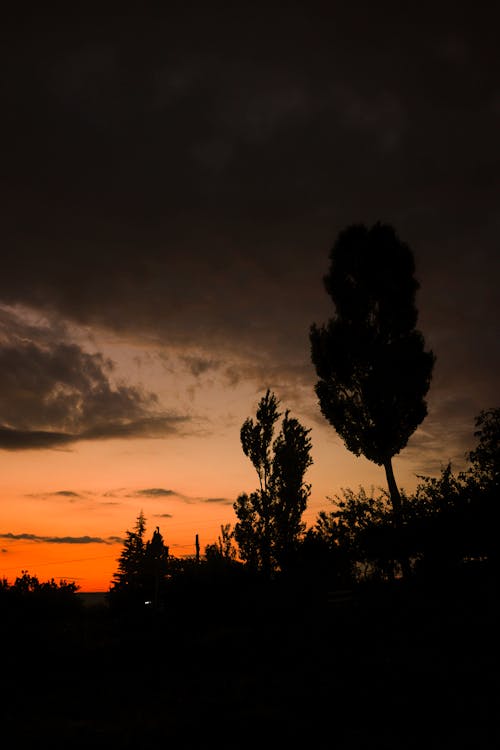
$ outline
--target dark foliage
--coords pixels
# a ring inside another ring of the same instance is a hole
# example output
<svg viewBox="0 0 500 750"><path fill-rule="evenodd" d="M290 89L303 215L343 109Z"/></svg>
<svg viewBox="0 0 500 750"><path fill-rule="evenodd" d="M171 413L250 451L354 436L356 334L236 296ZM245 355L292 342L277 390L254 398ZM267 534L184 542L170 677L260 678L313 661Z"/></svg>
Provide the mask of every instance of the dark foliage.
<svg viewBox="0 0 500 750"><path fill-rule="evenodd" d="M416 328L417 314L415 299L418 284L414 276L414 259L411 249L398 238L392 227L378 223L370 228L360 225L350 226L339 234L330 254L330 269L324 280L325 287L334 304L334 315L326 325L318 326L313 324L310 331L311 357L319 379L315 388L322 413L342 438L347 448L356 455L363 455L386 469L390 493L395 512L400 513L400 498L392 472L391 458L405 447L409 438L428 413L425 398L429 387L435 358L432 352L426 351L423 336Z"/></svg>
<svg viewBox="0 0 500 750"><path fill-rule="evenodd" d="M22 571L21 575L16 578L13 584L9 583L7 579L0 580L0 605L3 617L16 621L40 617L52 619L64 617L78 612L80 607L80 601L77 596L78 587L75 583L62 580L57 582L53 579L42 582L35 576L30 575L27 571Z"/></svg>
<svg viewBox="0 0 500 750"><path fill-rule="evenodd" d="M500 408L491 408L480 412L475 421L476 430L474 434L478 441L476 448L468 454L471 464L469 475L481 488L499 488L500 484Z"/></svg>
<svg viewBox="0 0 500 750"><path fill-rule="evenodd" d="M158 608L162 605L163 592L170 573L170 559L168 547L164 543L158 526L149 541L145 541L146 520L141 510L133 531L127 530L123 548L118 563L118 568L108 594L109 600L113 607L122 609L143 608L147 601L151 607Z"/></svg>
<svg viewBox="0 0 500 750"><path fill-rule="evenodd" d="M244 493L237 498L234 508L238 520L235 527L234 536L239 548L241 558L250 566L268 576L277 571L285 572L292 567L300 539L305 529L302 519L310 492L310 486L304 480L304 476L312 461L310 454L311 449L310 430L303 427L298 420L289 416L289 410L285 412L279 433L274 438L275 426L281 415L278 409L279 403L275 395L268 390L259 403L255 422L249 418L242 425L240 437L243 450L255 467L259 481L259 488L249 495Z"/></svg>
<svg viewBox="0 0 500 750"><path fill-rule="evenodd" d="M477 447L469 453L470 467L456 476L448 464L438 477L422 477L413 495L401 494L404 523L394 527L388 494L382 491L380 495L369 494L361 487L357 493L349 489L332 499L334 511L320 513L315 526L307 534L329 552L329 563L346 582L389 581L400 574L399 560L406 559L411 565L413 577L428 585L448 586L458 576L467 576L478 570L493 586L498 585L498 548L497 531L500 520L500 494L498 482L500 443L497 427L498 409L482 411L476 420Z"/></svg>

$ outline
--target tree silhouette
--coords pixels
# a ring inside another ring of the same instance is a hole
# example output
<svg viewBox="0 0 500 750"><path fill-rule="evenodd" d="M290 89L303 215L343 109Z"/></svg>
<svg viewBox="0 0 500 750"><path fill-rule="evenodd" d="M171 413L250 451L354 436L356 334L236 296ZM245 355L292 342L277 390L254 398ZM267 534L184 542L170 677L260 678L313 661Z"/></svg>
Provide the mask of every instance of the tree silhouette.
<svg viewBox="0 0 500 750"><path fill-rule="evenodd" d="M118 569L114 576L114 588L121 588L136 589L139 585L144 572L144 565L146 520L142 509L137 518L133 531L127 530L122 551L118 560Z"/></svg>
<svg viewBox="0 0 500 750"><path fill-rule="evenodd" d="M234 529L231 529L231 524L220 524L221 533L216 542L205 546L205 556L207 560L214 561L232 563L236 560L237 552L233 542L234 536Z"/></svg>
<svg viewBox="0 0 500 750"><path fill-rule="evenodd" d="M500 483L500 408L491 408L480 412L475 421L476 428L474 435L478 441L476 448L467 455L471 463L471 473L479 484L483 487L495 486L498 490Z"/></svg>
<svg viewBox="0 0 500 750"><path fill-rule="evenodd" d="M465 484L466 503L463 524L469 539L474 538L469 554L488 559L495 567L497 579L500 568L500 559L497 534L500 518L500 407L482 410L475 419L476 429L473 436L477 439L476 448L467 454L471 464L470 469L459 477Z"/></svg>
<svg viewBox="0 0 500 750"><path fill-rule="evenodd" d="M339 234L330 254L331 265L323 284L335 305L334 315L325 326L312 325L310 330L311 358L319 378L315 387L322 413L340 435L348 449L357 456L361 454L385 469L395 521L400 523L402 508L401 497L393 473L392 458L405 447L409 438L428 413L425 398L429 389L435 357L432 351L425 351L424 336L415 328L418 316L414 298L419 285L414 276L415 267L412 250L400 240L391 226L378 223L369 229L362 224L349 226Z"/></svg>
<svg viewBox="0 0 500 750"><path fill-rule="evenodd" d="M142 510L137 517L133 531L127 530L122 551L118 560L118 569L114 576L110 593L113 601L127 602L133 605L150 601L157 607L160 601L160 591L168 573L169 551L157 526L150 541L145 541L146 520Z"/></svg>
<svg viewBox="0 0 500 750"><path fill-rule="evenodd" d="M361 485L357 493L349 488L342 489L341 495L336 495L330 499L334 506L334 510L328 513L323 510L319 512L314 529L315 533L332 548L336 550L337 556L349 570L351 582L373 578L387 578L386 561L378 549L374 549L369 537L374 531L379 532L385 525L390 512L387 506L386 494L375 495L373 486L369 494Z"/></svg>
<svg viewBox="0 0 500 750"><path fill-rule="evenodd" d="M258 404L255 422L249 417L242 426L240 435L243 452L250 458L259 478L259 489L249 495L244 493L237 498L234 507L238 520L234 532L242 559L252 566L262 570L267 576L275 569L285 570L289 565L304 525L301 520L310 492L310 486L304 482L305 471L312 464L309 432L296 419L289 416L289 410L285 412L280 432L274 440L275 426L281 415L278 409L279 401L269 388Z"/></svg>
<svg viewBox="0 0 500 750"><path fill-rule="evenodd" d="M4 612L3 606L9 604L10 611L32 616L42 615L52 617L67 614L78 613L82 602L76 595L80 587L74 582L70 582L63 579L58 582L53 578L42 583L37 576L31 575L24 569L20 574L11 585L6 578L0 579L0 609Z"/></svg>
<svg viewBox="0 0 500 750"><path fill-rule="evenodd" d="M155 608L160 607L160 597L161 585L165 580L168 573L169 549L164 543L159 527L156 527L151 540L146 543L144 554L144 571L147 577L153 580L153 603Z"/></svg>

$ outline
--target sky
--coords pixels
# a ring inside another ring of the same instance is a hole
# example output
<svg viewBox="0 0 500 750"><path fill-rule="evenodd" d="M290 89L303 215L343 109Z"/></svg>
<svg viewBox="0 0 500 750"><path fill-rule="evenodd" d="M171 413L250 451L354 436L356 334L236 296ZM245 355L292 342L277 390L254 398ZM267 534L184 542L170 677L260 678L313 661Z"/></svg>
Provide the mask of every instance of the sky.
<svg viewBox="0 0 500 750"><path fill-rule="evenodd" d="M24 570L42 579L74 580L83 591L108 590L125 533L143 510L149 535L158 525L172 555L194 555L196 533L202 549L217 538L221 524L235 523L235 497L257 488L257 476L240 446L239 429L269 387L311 433L313 464L306 475L312 493L304 519L309 526L343 488L385 487L384 469L351 454L318 409L309 346L309 326L325 322L334 312L322 282L337 233L352 223L389 223L414 252L418 282L418 326L436 357L426 419L393 462L398 484L410 492L422 476L436 476L449 461L459 471L474 445L474 419L482 409L498 407L500 237L500 62L497 39L499 12L490 4L428 3L183 3L121 6L118 12L72 2L59 10L7 10L0 32L2 118L0 328L0 576L11 581Z"/></svg>

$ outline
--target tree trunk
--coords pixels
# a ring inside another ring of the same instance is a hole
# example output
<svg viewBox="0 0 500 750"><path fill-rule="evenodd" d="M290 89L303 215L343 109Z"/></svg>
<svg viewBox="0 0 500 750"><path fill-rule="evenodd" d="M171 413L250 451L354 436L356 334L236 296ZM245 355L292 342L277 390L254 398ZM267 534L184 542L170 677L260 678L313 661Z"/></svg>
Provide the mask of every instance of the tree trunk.
<svg viewBox="0 0 500 750"><path fill-rule="evenodd" d="M261 513L264 523L261 551L262 561L262 568L264 575L267 580L270 580L272 571L271 558L271 545L270 522L270 497L266 484L265 487L261 492Z"/></svg>
<svg viewBox="0 0 500 750"><path fill-rule="evenodd" d="M394 526L401 534L403 524L402 505L401 497L394 475L391 457L384 462L384 466L390 495L393 512ZM411 576L411 569L408 558L404 553L399 560L401 567L404 580L409 580Z"/></svg>
<svg viewBox="0 0 500 750"><path fill-rule="evenodd" d="M401 496L395 480L391 457L384 464L389 491L395 520L399 526L402 522L402 505Z"/></svg>

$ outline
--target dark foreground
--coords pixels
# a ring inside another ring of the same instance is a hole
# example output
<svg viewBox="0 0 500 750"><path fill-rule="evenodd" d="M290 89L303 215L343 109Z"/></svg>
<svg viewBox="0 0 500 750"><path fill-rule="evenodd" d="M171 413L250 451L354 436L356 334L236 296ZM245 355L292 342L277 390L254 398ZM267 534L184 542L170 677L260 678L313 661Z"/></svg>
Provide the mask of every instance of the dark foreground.
<svg viewBox="0 0 500 750"><path fill-rule="evenodd" d="M128 748L233 748L290 747L356 749L487 749L500 747L498 661L498 595L491 583L473 580L449 587L429 590L386 587L361 590L350 600L329 601L327 596L309 591L253 593L229 601L221 595L157 614L146 609L135 617L115 616L105 607L88 607L72 618L19 618L3 613L1 710L3 747Z"/></svg>

